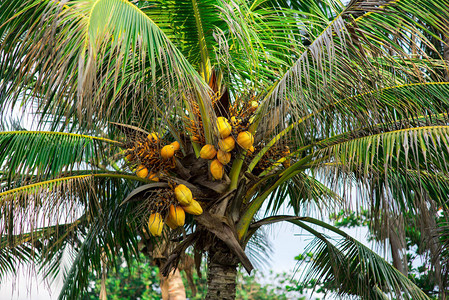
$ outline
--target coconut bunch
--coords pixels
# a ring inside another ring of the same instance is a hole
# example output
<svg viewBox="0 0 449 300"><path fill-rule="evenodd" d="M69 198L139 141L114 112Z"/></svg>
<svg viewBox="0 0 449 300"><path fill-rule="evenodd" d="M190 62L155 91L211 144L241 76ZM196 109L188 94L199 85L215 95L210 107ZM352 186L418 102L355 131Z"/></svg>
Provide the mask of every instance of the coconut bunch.
<svg viewBox="0 0 449 300"><path fill-rule="evenodd" d="M200 215L203 211L201 204L193 198L192 192L187 186L182 184L177 185L169 178L180 178L193 184L201 184L205 179L200 179L208 169L214 180L222 180L225 175L225 167L230 164L237 154L244 154L249 160L254 155L255 149L254 144L255 140L250 128L253 119L258 106L257 100L245 98L229 106L225 114L230 118L221 116L216 119L215 128L216 142L212 144L205 144L202 120L198 108L193 104L193 113L186 117L187 123L185 127L193 143L193 147L186 141L184 154L179 152L180 146L178 142L169 143L154 132L148 134L141 130L127 131L127 141L123 144L126 161L135 172L138 177L156 181L161 177L163 182L155 184L149 187L139 205L142 219L147 221L149 232L154 236L160 236L166 223L172 230L185 224L185 214ZM280 158L288 156L287 148L280 146L269 150L254 170L260 172L274 163ZM206 199L217 196L217 191L212 188L199 197ZM198 156L194 156L195 144L201 146ZM197 159L208 160L208 163ZM180 137L185 133L179 132ZM220 105L214 101L215 106Z"/></svg>
<svg viewBox="0 0 449 300"><path fill-rule="evenodd" d="M215 126L217 130L216 134L218 142L214 145L205 143L204 135L202 134L203 126L199 109L197 103L192 103L192 117L186 117L186 128L190 135L192 141L202 146L199 156L203 159L210 160L209 167L210 173L215 180L221 180L225 173L225 166L229 164L232 160L233 155L237 153L240 149L250 154L254 152L254 136L249 130L251 123L254 118L254 114L258 107L258 102L251 98L249 101L241 99L228 107L227 113L230 117L229 119L222 116L218 117ZM219 111L220 99L217 94L212 99L212 106L214 110ZM195 118L197 122L190 118Z"/></svg>
<svg viewBox="0 0 449 300"><path fill-rule="evenodd" d="M180 184L173 188L162 189L156 190L150 198L149 204L146 209L151 213L148 219L148 229L153 236L161 236L165 224L167 224L172 230L184 225L185 221L185 214L198 215L202 214L203 210L199 202L195 200L190 189L186 185Z"/></svg>
<svg viewBox="0 0 449 300"><path fill-rule="evenodd" d="M164 140L160 139L158 133L152 132L148 136L136 135L132 136L125 144L125 159L130 166L132 170L135 170L137 176L141 178L146 178L155 181L159 181L159 174L175 168L175 164L174 157L176 152L180 150L180 145L177 141L164 145Z"/></svg>
<svg viewBox="0 0 449 300"><path fill-rule="evenodd" d="M237 152L239 148L247 152L254 152L254 137L252 133L247 130L241 130L244 129L248 129L238 125L232 126L228 119L224 117L218 117L217 120L216 127L218 131L218 139L217 148L215 145L207 144L202 147L200 153L200 157L211 161L209 168L212 177L217 180L221 180L224 175L224 166L230 163L233 155Z"/></svg>

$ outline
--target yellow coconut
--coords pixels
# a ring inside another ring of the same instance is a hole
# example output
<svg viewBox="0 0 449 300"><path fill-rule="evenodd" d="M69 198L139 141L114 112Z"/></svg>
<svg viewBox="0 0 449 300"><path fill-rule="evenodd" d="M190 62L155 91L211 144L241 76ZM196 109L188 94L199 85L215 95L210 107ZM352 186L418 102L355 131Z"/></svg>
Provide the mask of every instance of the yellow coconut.
<svg viewBox="0 0 449 300"><path fill-rule="evenodd" d="M146 178L148 175L148 170L145 166L141 165L137 167L136 171L136 175L141 178Z"/></svg>
<svg viewBox="0 0 449 300"><path fill-rule="evenodd" d="M220 163L218 159L216 159L212 161L210 165L210 171L213 177L217 180L222 179L224 172L224 168L222 164Z"/></svg>
<svg viewBox="0 0 449 300"><path fill-rule="evenodd" d="M174 152L175 150L173 145L165 145L161 150L161 157L164 159L169 159L173 157L174 156Z"/></svg>
<svg viewBox="0 0 449 300"><path fill-rule="evenodd" d="M176 227L181 226L183 226L185 222L185 212L181 206L178 206L170 205L169 210L169 212L167 220L169 220L170 223L176 225Z"/></svg>
<svg viewBox="0 0 449 300"><path fill-rule="evenodd" d="M147 137L150 141L151 142L155 143L158 142L159 138L159 134L154 132L150 133Z"/></svg>
<svg viewBox="0 0 449 300"><path fill-rule="evenodd" d="M189 205L192 201L193 198L192 193L189 188L182 184L180 184L174 190L176 198L181 205Z"/></svg>
<svg viewBox="0 0 449 300"><path fill-rule="evenodd" d="M217 127L221 138L225 138L227 137L231 134L232 128L230 124L226 118L224 117L218 117L217 120Z"/></svg>
<svg viewBox="0 0 449 300"><path fill-rule="evenodd" d="M168 228L175 229L179 227L177 224L173 223L173 221L169 218L168 214L165 220L165 223L170 227Z"/></svg>
<svg viewBox="0 0 449 300"><path fill-rule="evenodd" d="M174 141L176 142L171 142L173 143L169 144L173 146L175 151L178 151L180 149L180 145L178 141Z"/></svg>
<svg viewBox="0 0 449 300"><path fill-rule="evenodd" d="M254 138L252 134L250 132L246 131L242 132L240 132L237 137L237 142L243 149L248 150L252 146L254 142Z"/></svg>
<svg viewBox="0 0 449 300"><path fill-rule="evenodd" d="M250 154L254 153L255 149L254 146L251 146L248 150L248 151Z"/></svg>
<svg viewBox="0 0 449 300"><path fill-rule="evenodd" d="M232 136L228 136L228 137L224 139L220 139L218 144L220 149L225 152L229 152L233 150L235 147L235 141L233 137Z"/></svg>
<svg viewBox="0 0 449 300"><path fill-rule="evenodd" d="M217 152L214 146L209 144L206 145L201 148L200 153L200 157L204 159L210 159L208 160L215 158Z"/></svg>
<svg viewBox="0 0 449 300"><path fill-rule="evenodd" d="M164 223L160 214L161 213L154 213L150 215L148 222L148 226L149 230L153 236L159 236L161 235Z"/></svg>
<svg viewBox="0 0 449 300"><path fill-rule="evenodd" d="M217 153L217 158L221 164L225 165L229 163L231 159L231 153L225 152L220 149L219 149Z"/></svg>
<svg viewBox="0 0 449 300"><path fill-rule="evenodd" d="M190 205L186 206L183 207L184 211L190 214L195 215L201 215L203 212L203 210L201 206L197 201L193 199Z"/></svg>

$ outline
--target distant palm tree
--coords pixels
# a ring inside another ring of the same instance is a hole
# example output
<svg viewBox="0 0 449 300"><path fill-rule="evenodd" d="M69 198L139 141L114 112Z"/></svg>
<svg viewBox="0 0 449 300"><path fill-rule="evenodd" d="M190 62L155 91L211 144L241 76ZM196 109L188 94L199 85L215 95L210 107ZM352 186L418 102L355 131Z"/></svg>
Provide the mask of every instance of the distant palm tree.
<svg viewBox="0 0 449 300"><path fill-rule="evenodd" d="M169 250L163 272L171 272L187 248L192 245L198 262L205 252L208 258L208 299L235 299L236 266L241 263L249 273L253 266L243 250L260 227L280 221L289 221L316 237L310 247L316 253L307 274L335 285L339 294L374 299L395 295L417 300L428 297L395 268L355 239L319 218L335 208L351 203L369 206L371 218L381 227L387 216L408 212L420 214L436 203L447 217L449 82L443 81L447 63L439 57L430 59L422 49L434 48L449 31L445 21L449 18L449 0L352 1L345 6L334 0L282 1L222 1L218 0L164 1L87 0L83 1L4 0L0 4L0 103L2 117L8 116L8 108L20 106L34 110L38 131L5 131L0 133L0 164L1 276L14 271L18 262L37 261L46 275L57 273L66 248L74 262L66 275L60 298L77 299L86 289L90 270L102 271L122 251L126 258L139 251L138 242L146 248L161 245L161 236L178 244ZM294 217L277 214L283 204L293 208ZM185 211L196 216L187 216L185 226L160 230L166 220L172 228L182 224ZM182 195L175 196L175 188L185 184ZM339 237L322 234L321 228Z"/></svg>

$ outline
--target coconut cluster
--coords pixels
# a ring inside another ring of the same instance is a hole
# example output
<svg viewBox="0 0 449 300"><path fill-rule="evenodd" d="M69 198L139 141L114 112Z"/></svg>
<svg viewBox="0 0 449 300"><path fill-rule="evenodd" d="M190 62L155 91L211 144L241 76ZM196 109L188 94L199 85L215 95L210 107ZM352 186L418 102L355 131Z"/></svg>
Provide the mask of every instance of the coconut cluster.
<svg viewBox="0 0 449 300"><path fill-rule="evenodd" d="M161 236L165 223L172 229L176 229L176 228L184 225L185 221L185 212L194 215L199 215L203 213L202 207L199 202L195 200L190 189L186 185L180 184L175 187L171 194L174 194L174 198L168 199L164 202L168 205L160 205L156 207L153 206L152 212L148 220L148 226L150 233L154 236Z"/></svg>
<svg viewBox="0 0 449 300"><path fill-rule="evenodd" d="M249 157L255 153L254 142L254 137L249 128L259 103L254 101L236 103L229 107L228 113L230 119L222 116L218 117L215 125L217 140L216 144L205 144L205 140L201 130L202 126L201 118L198 117L199 122L194 122L186 128L190 135L192 142L202 145L199 155L202 159L209 160L209 172L215 180L221 180L225 174L225 166L231 163L237 153L243 153ZM153 132L147 135L142 135L141 133L127 134L128 142L124 143L125 160L138 177L156 181L160 178L166 180L170 178L170 173L176 172L176 158L182 158L183 154L179 151L181 145L177 142L170 143L161 138L157 133ZM172 229L183 226L185 221L185 214L199 215L204 212L199 202L195 200L190 189L186 186L181 184L175 186L175 182L169 182L169 188L156 188L151 191L152 195L146 199L150 200L141 204L146 219L150 213L148 220L148 229L153 236L160 236L166 223ZM267 152L253 171L259 172L273 164L273 159L277 159L279 155L286 157L290 154L288 148L278 145L281 147L271 149ZM284 167L290 162L286 159L283 163ZM263 143L257 145L263 147Z"/></svg>
<svg viewBox="0 0 449 300"><path fill-rule="evenodd" d="M228 119L224 117L218 117L216 125L218 132L218 145L217 149L214 145L208 144L203 146L200 152L200 157L208 160L212 160L209 167L210 172L214 179L219 180L223 178L224 172L224 166L230 163L232 158L232 153L237 150L236 145L247 152L254 152L254 138L253 134L246 130L237 132L239 123L236 117L233 117L232 121L236 125L232 126Z"/></svg>
<svg viewBox="0 0 449 300"><path fill-rule="evenodd" d="M180 148L180 144L176 141L164 146L164 142L157 133L153 132L146 137L138 136L140 137L135 137L126 144L125 159L133 170L134 170L137 176L141 178L146 178L153 181L159 181L159 173L175 168L175 163L174 158L175 154Z"/></svg>

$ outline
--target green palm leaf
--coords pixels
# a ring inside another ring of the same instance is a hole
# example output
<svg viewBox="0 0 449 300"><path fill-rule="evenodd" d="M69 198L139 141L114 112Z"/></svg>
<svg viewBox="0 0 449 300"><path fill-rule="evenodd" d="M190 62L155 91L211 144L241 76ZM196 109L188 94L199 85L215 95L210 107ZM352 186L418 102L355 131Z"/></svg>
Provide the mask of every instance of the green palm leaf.
<svg viewBox="0 0 449 300"><path fill-rule="evenodd" d="M85 291L88 287L89 283L89 273L95 270L98 274L102 274L106 268L113 270L121 260L118 256L119 252L128 263L133 255L137 255L138 251L137 245L138 239L138 235L142 235L141 228L141 223L136 221L133 216L134 208L131 204L119 205L122 193L130 192L129 190L120 186L120 180L118 181L109 181L110 189L109 187L110 194L104 197L100 204L101 208L92 220L82 236L80 245L76 247L70 247L71 256L73 260L70 269L64 274L65 280L58 299L78 299Z"/></svg>
<svg viewBox="0 0 449 300"><path fill-rule="evenodd" d="M368 174L368 170L376 171L383 170L387 172L390 165L394 167L396 163L400 162L405 166L415 170L424 169L436 169L446 174L447 170L446 165L446 152L449 144L446 138L449 126L427 126L425 127L409 128L367 136L337 143L322 148L320 151L324 157L329 155L333 158L333 162L343 166L356 166L362 174ZM323 141L323 147L326 141Z"/></svg>
<svg viewBox="0 0 449 300"><path fill-rule="evenodd" d="M371 299L388 299L393 293L400 297L404 297L412 299L429 299L424 293L405 276L393 267L380 256L342 231L334 227L314 219L308 218L304 220L290 220L290 222L302 228L317 237L309 246L306 251L312 251L315 253L314 258L309 265L310 269L306 271L305 280L316 278L320 278L320 282L326 283L330 287L336 289L338 295L349 297L355 295ZM336 243L329 238L304 223L304 221L323 227L343 237L342 239L338 239Z"/></svg>
<svg viewBox="0 0 449 300"><path fill-rule="evenodd" d="M9 275L16 275L15 265L19 263L25 263L30 267L30 271L35 269L45 277L54 277L58 274L63 261L64 250L67 245L76 246L83 231L85 224L86 218L81 218L72 223L61 224L38 229L32 232L27 232L11 236L1 235L0 250L0 278Z"/></svg>
<svg viewBox="0 0 449 300"><path fill-rule="evenodd" d="M20 99L20 103L37 103L37 108L49 121L60 121L60 116L65 116L67 123L72 122L79 123L84 119L88 123L92 124L92 117L108 119L119 98L131 97L136 90L144 92L161 79L171 92L181 88L187 93L190 88L202 86L197 72L155 23L131 2L119 0L71 1L64 5L51 1L36 1L30 0L23 2L10 1L2 3L2 11L0 18L4 24L0 29L0 36L3 40L1 52L14 48L18 49L9 55L2 71L2 88L9 91L8 96L2 100L2 107L9 103L15 104ZM29 69L34 64L41 65L39 72ZM157 98L147 93L153 103L157 103ZM126 88L130 83L136 86L133 90ZM49 117L54 114L60 115L56 120ZM45 17L38 13L42 10L46 12ZM49 44L53 45L50 50L45 47ZM39 50L32 51L38 45ZM151 109L146 104L145 109ZM95 113L91 107L96 107ZM119 107L124 108L123 102ZM177 97L182 97L180 92Z"/></svg>
<svg viewBox="0 0 449 300"><path fill-rule="evenodd" d="M111 193L117 186L110 186L100 180L107 178L119 180L135 180L140 178L131 175L107 173L97 174L91 174L63 177L35 183L4 191L0 195L0 215L5 225L3 229L3 234L9 236L16 232L16 228L17 224L27 224L32 228L42 228L59 224L72 222L77 219L81 208L88 210L90 214L96 214L102 199L108 196L105 192L112 191L108 194L114 194L118 192ZM101 193L96 193L96 189L102 187L104 191ZM117 190L123 192L123 188ZM27 229L20 227L22 231ZM124 198L124 194L120 194Z"/></svg>
<svg viewBox="0 0 449 300"><path fill-rule="evenodd" d="M68 172L80 167L82 163L92 165L97 164L108 159L108 153L107 149L103 144L119 145L119 142L103 138L93 137L82 135L59 132L17 131L10 132L0 132L0 165L6 171L3 175L9 184L20 176L26 180L36 180L49 178L58 176L64 172Z"/></svg>
<svg viewBox="0 0 449 300"><path fill-rule="evenodd" d="M295 215L302 215L306 212L310 215L314 210L319 214L323 214L328 209L334 209L343 204L343 201L339 195L330 189L314 177L301 172L297 175L293 176L290 180L280 185L277 190L273 192L267 200L267 213L274 214L278 213L280 208L285 204L293 208ZM286 203L285 199L289 199Z"/></svg>
<svg viewBox="0 0 449 300"><path fill-rule="evenodd" d="M150 3L142 7L142 11L148 15L180 49L189 62L204 74L204 70L200 68L200 61L205 67L209 64L208 68L210 68L210 64L209 60L214 58L212 54L217 44L212 33L217 28L223 28L224 22L220 19L218 7L216 7L219 2L215 0L183 1L167 1L163 0ZM207 80L210 77L205 74Z"/></svg>
<svg viewBox="0 0 449 300"><path fill-rule="evenodd" d="M14 266L19 262L24 262L28 263L46 276L53 277L60 273L63 265L62 261L64 253L72 253L76 262L69 274L60 297L67 299L78 299L79 294L88 285L87 277L92 268L101 272L101 259L105 259L104 254L113 265L115 256L121 248L127 260L136 250L136 229L140 228L140 220L136 221L130 211L136 209L133 204L120 205L122 199L136 186L128 179L136 179L132 176L116 174L91 174L61 178L7 191L0 194L0 209L3 223L7 224L2 231L0 250L0 265L1 275L15 272ZM81 280L76 283L71 281L73 273ZM19 223L26 226L17 227ZM84 250L89 251L87 257Z"/></svg>
<svg viewBox="0 0 449 300"><path fill-rule="evenodd" d="M419 82L428 78L428 74L434 73L430 65L423 66L422 73L412 71L419 68L412 63L407 66L397 59L396 55L404 57L405 61L410 57L402 52L396 54L396 49L384 49L377 44L390 44L391 37L390 32L378 36L376 40L367 33L368 30L357 27L357 23L346 23L345 19L350 17L352 11L350 6L329 24L294 64L283 76L266 98L268 102L260 108L260 115L265 115L260 124L270 124L269 120L275 119L280 126L277 130L281 131L286 124L300 120L312 112L319 111L350 95L369 93L374 91L373 87L391 87L399 84ZM401 5L390 1L388 5L394 13L388 14L388 18L395 18L390 20L392 24L396 24L396 18L407 18L412 9L413 4L408 1L400 1ZM418 17L438 29L442 30L441 24L432 19L427 20L425 14ZM410 26L405 27L409 32L400 37L407 41L407 34L419 34L418 29ZM366 100L369 107L378 107L377 96ZM369 26L385 26L385 30L390 29L390 23L386 22L373 24L374 20L370 20ZM316 122L326 124L326 118L317 116ZM439 14L439 7L431 8L431 13ZM399 70L399 75L392 76L390 70ZM281 113L271 109L273 107L279 107ZM379 63L378 57L382 57L383 64ZM269 112L262 107L271 107ZM434 67L438 68L442 65L437 63Z"/></svg>

